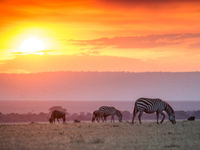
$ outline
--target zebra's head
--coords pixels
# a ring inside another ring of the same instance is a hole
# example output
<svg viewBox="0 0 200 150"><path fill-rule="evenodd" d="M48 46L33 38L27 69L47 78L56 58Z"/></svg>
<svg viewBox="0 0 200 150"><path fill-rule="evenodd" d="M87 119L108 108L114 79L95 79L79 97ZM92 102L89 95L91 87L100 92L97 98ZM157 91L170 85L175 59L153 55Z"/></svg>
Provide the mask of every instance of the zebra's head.
<svg viewBox="0 0 200 150"><path fill-rule="evenodd" d="M171 124L176 124L175 116L176 115L173 114L169 115L169 120L173 123Z"/></svg>
<svg viewBox="0 0 200 150"><path fill-rule="evenodd" d="M122 113L118 110L117 109L116 114L118 117L119 122L122 122Z"/></svg>
<svg viewBox="0 0 200 150"><path fill-rule="evenodd" d="M171 124L176 124L175 115L175 113L172 107L167 103L165 104L167 104L165 110L167 113L169 117L169 120L173 123Z"/></svg>

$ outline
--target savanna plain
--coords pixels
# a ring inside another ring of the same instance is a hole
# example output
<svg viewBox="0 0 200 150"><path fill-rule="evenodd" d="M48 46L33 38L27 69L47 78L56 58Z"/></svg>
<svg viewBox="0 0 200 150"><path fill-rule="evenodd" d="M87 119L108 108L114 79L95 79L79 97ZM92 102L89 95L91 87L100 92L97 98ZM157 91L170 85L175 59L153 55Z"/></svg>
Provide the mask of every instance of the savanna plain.
<svg viewBox="0 0 200 150"><path fill-rule="evenodd" d="M138 150L171 150L169 149L178 150L186 150L190 149L193 150L200 149L200 121L195 121L191 122L187 121L177 121L176 125L172 125L169 121L165 121L162 125L158 125L154 122L144 121L140 126L138 122L133 125L128 122L118 123L91 123L87 122L77 123L55 124L41 123L8 124L0 124L0 150L68 150L131 150L129 149Z"/></svg>

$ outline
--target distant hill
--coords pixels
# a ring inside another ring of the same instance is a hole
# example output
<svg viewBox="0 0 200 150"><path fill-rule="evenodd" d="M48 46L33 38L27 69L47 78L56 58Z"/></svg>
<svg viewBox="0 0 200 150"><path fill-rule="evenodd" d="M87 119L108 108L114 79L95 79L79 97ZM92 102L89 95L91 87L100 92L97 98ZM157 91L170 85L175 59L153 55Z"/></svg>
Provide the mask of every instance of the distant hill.
<svg viewBox="0 0 200 150"><path fill-rule="evenodd" d="M196 100L200 100L200 72L171 73L165 72L140 73L120 72L50 72L48 73L20 74L0 74L0 100L80 100L78 101L87 100L105 100L120 100L118 101L127 100L134 100L140 97L158 97L162 98L166 100Z"/></svg>

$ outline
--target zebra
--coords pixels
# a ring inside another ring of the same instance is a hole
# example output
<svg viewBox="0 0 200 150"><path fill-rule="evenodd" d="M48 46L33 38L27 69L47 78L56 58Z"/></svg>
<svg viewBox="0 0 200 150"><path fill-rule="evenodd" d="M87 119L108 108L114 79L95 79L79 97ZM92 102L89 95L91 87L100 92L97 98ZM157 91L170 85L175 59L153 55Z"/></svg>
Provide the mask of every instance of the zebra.
<svg viewBox="0 0 200 150"><path fill-rule="evenodd" d="M103 118L103 113L99 110L95 110L93 113L92 117L92 121L93 123L96 119L97 122L100 122L100 118L103 122L104 121Z"/></svg>
<svg viewBox="0 0 200 150"><path fill-rule="evenodd" d="M136 100L133 112L132 123L133 125L134 123L134 119L137 113L139 112L139 113L138 117L140 125L141 123L141 117L143 113L144 112L149 114L152 113L156 112L157 122L158 125L159 123L159 114L161 114L163 116L161 122L160 120L160 124L162 124L165 118L165 114L162 112L165 111L167 113L172 124L176 124L175 115L175 113L172 107L166 102L158 98L154 99L148 98L140 98Z"/></svg>
<svg viewBox="0 0 200 150"><path fill-rule="evenodd" d="M106 121L106 118L109 116L111 116L111 122L114 122L114 116L117 115L118 117L119 122L122 122L122 114L119 110L114 107L108 106L101 106L99 109L101 117L103 116L103 121Z"/></svg>

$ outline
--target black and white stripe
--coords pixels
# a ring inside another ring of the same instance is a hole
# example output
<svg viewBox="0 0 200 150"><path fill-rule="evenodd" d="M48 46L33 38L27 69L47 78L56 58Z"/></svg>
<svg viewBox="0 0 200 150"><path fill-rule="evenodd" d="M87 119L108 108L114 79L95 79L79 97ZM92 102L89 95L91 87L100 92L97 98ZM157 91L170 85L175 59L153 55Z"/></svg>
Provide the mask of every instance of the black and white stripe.
<svg viewBox="0 0 200 150"><path fill-rule="evenodd" d="M114 107L108 106L101 106L99 109L101 117L102 115L104 119L103 121L106 121L106 118L109 116L111 116L111 122L114 122L114 116L117 115L119 121L121 122L122 120L122 114L119 110Z"/></svg>
<svg viewBox="0 0 200 150"><path fill-rule="evenodd" d="M134 119L137 113L139 112L138 118L140 123L141 123L141 117L143 113L143 112L148 113L152 113L156 112L157 120L157 124L159 119L159 115L160 113L163 117L161 121L159 122L161 123L163 122L165 118L165 113L164 115L163 111L167 112L168 116L169 116L169 120L174 124L176 123L175 119L175 115L174 111L170 105L166 102L160 99L156 98L157 99L145 98L138 98L140 99L136 100L135 105L133 112L132 124L133 122L134 124Z"/></svg>

